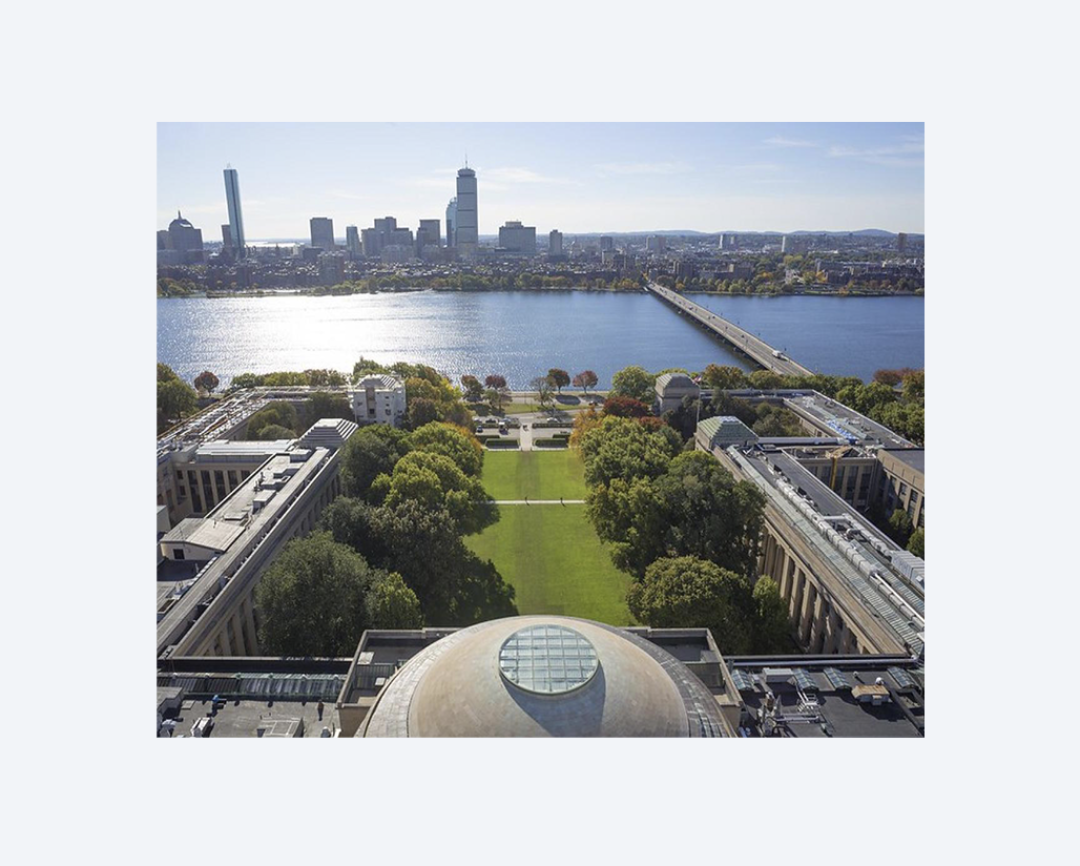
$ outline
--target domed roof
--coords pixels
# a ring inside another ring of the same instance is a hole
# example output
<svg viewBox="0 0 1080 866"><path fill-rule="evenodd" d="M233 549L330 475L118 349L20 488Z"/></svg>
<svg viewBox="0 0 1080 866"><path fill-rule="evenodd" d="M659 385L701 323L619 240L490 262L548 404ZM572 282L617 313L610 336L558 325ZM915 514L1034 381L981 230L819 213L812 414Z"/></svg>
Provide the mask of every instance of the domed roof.
<svg viewBox="0 0 1080 866"><path fill-rule="evenodd" d="M457 631L428 646L400 668L378 697L358 736L481 737L611 736L647 737L722 736L727 732L714 698L692 672L663 649L629 632L592 621L562 617L532 616L494 620Z"/></svg>

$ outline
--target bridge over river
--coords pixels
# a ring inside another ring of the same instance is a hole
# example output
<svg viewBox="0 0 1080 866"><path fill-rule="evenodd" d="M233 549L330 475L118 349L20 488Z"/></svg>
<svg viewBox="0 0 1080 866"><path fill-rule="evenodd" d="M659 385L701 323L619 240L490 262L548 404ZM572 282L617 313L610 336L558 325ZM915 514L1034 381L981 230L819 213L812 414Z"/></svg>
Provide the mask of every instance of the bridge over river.
<svg viewBox="0 0 1080 866"><path fill-rule="evenodd" d="M762 367L781 375L812 375L812 371L788 358L769 344L708 309L681 295L654 282L647 282L646 291L666 302L681 314L689 317Z"/></svg>

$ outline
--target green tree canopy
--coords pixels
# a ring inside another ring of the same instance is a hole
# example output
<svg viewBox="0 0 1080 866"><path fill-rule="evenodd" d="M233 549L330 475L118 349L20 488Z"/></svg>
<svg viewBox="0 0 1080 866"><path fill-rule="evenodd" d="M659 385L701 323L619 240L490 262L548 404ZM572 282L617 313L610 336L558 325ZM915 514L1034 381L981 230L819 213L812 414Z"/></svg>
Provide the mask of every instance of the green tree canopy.
<svg viewBox="0 0 1080 866"><path fill-rule="evenodd" d="M359 428L342 448L342 479L345 493L350 496L364 496L377 476L391 473L398 460L411 450L408 432L383 424L374 424Z"/></svg>
<svg viewBox="0 0 1080 866"><path fill-rule="evenodd" d="M173 371L171 367L163 363L159 362L157 364L157 379L158 383L179 380L179 376Z"/></svg>
<svg viewBox="0 0 1080 866"><path fill-rule="evenodd" d="M709 364L703 374L703 384L710 389L723 390L733 390L747 387L747 381L746 374L740 369L734 366Z"/></svg>
<svg viewBox="0 0 1080 866"><path fill-rule="evenodd" d="M306 429L317 421L324 418L339 418L352 421L355 417L349 399L344 393L326 392L314 392L303 405L303 425Z"/></svg>
<svg viewBox="0 0 1080 866"><path fill-rule="evenodd" d="M159 379L157 387L157 407L160 414L167 420L178 420L194 412L197 406L197 395L193 388L178 378L163 380Z"/></svg>
<svg viewBox="0 0 1080 866"><path fill-rule="evenodd" d="M744 575L751 575L757 556L764 504L763 495L750 482L736 482L731 474L710 455L696 451L680 453L658 477L618 478L594 486L588 497L587 513L601 539L611 543L612 559L618 567L640 577L652 562L659 558L692 555Z"/></svg>
<svg viewBox="0 0 1080 866"><path fill-rule="evenodd" d="M921 558L925 558L924 541L924 530L921 526L913 532L910 537L906 548L908 551Z"/></svg>
<svg viewBox="0 0 1080 866"><path fill-rule="evenodd" d="M417 429L408 437L412 450L438 454L448 457L467 475L479 478L483 465L484 451L479 441L471 431L452 424L433 422Z"/></svg>
<svg viewBox="0 0 1080 866"><path fill-rule="evenodd" d="M788 613L788 606L781 597L779 585L770 577L764 575L759 577L753 588L754 617L752 643L752 653L761 655L790 653L794 650L791 634L791 625Z"/></svg>
<svg viewBox="0 0 1080 866"><path fill-rule="evenodd" d="M912 533L912 522L910 517L906 511L898 508L893 511L888 522L890 535L896 542L902 546L907 544Z"/></svg>
<svg viewBox="0 0 1080 866"><path fill-rule="evenodd" d="M561 388L570 384L570 376L567 371L557 368L551 368L548 372L548 378L561 394Z"/></svg>
<svg viewBox="0 0 1080 866"><path fill-rule="evenodd" d="M671 628L708 627L721 651L726 654L748 653L752 646L752 592L748 579L711 563L691 556L659 559L650 566L641 580L633 582L628 593L627 600L631 613L641 622L654 627Z"/></svg>
<svg viewBox="0 0 1080 866"><path fill-rule="evenodd" d="M392 629L413 629L423 627L424 620L419 601L414 591L406 584L401 575L395 572L383 579L375 582L368 592L366 601L371 621L377 624L379 628Z"/></svg>
<svg viewBox="0 0 1080 866"><path fill-rule="evenodd" d="M478 478L466 475L453 460L440 454L413 451L399 459L390 476L380 475L371 487L376 499L385 492L384 502L390 509L409 501L417 502L426 511L446 510L460 534L466 535L478 532L497 519L497 512L490 503L490 499Z"/></svg>
<svg viewBox="0 0 1080 866"><path fill-rule="evenodd" d="M782 387L783 381L780 375L770 370L757 370L750 373L747 378L750 387L761 390L773 390Z"/></svg>
<svg viewBox="0 0 1080 866"><path fill-rule="evenodd" d="M614 374L609 395L630 397L650 405L655 397L655 383L656 377L641 367L632 365L625 368Z"/></svg>
<svg viewBox="0 0 1080 866"><path fill-rule="evenodd" d="M193 384L197 390L208 394L213 392L219 387L219 379L212 371L204 371L194 379Z"/></svg>
<svg viewBox="0 0 1080 866"><path fill-rule="evenodd" d="M256 434L250 438L259 441L269 441L296 438L296 433L291 429L275 424L269 424L260 428Z"/></svg>
<svg viewBox="0 0 1080 866"><path fill-rule="evenodd" d="M659 430L651 431L634 419L606 416L597 424L582 431L577 443L584 461L586 482L591 486L609 482L616 477L626 480L643 477L654 477L666 471L667 465L682 448L682 441L677 432L665 425Z"/></svg>
<svg viewBox="0 0 1080 866"><path fill-rule="evenodd" d="M249 418L247 426L247 437L253 439L257 439L261 430L267 426L274 425L286 428L299 433L299 421L297 412L294 406L286 401L277 401L270 403Z"/></svg>
<svg viewBox="0 0 1080 866"><path fill-rule="evenodd" d="M259 640L266 650L277 655L339 657L352 655L364 629L375 625L367 606L367 595L377 582L387 579L387 573L370 567L363 557L350 548L334 541L329 533L317 532L308 536L290 541L266 571L255 591L256 604L259 612Z"/></svg>

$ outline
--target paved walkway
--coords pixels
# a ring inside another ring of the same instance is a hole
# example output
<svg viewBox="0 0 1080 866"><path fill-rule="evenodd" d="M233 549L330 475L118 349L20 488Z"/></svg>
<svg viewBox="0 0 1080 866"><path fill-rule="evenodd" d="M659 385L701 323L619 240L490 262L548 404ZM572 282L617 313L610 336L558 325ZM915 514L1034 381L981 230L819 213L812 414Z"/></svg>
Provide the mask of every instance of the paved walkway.
<svg viewBox="0 0 1080 866"><path fill-rule="evenodd" d="M528 500L522 499L520 500L494 500L494 504L503 505L564 505L585 504L586 500L582 499Z"/></svg>

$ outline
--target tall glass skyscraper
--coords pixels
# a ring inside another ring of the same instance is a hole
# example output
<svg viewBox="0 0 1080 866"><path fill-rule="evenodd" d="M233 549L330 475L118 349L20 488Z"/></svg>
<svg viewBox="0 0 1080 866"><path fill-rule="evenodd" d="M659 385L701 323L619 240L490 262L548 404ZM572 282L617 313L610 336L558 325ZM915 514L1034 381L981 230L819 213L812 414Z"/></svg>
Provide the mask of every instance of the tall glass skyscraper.
<svg viewBox="0 0 1080 866"><path fill-rule="evenodd" d="M456 246L455 231L457 223L457 197L450 199L446 211L446 246L449 248Z"/></svg>
<svg viewBox="0 0 1080 866"><path fill-rule="evenodd" d="M244 257L246 250L237 171L229 167L224 170L224 176L229 219L229 229L231 237L233 250L238 257Z"/></svg>
<svg viewBox="0 0 1080 866"><path fill-rule="evenodd" d="M478 248L477 183L475 171L466 167L459 169L457 176L457 200L455 234L457 247L461 258L466 259L475 258Z"/></svg>

